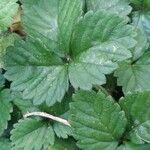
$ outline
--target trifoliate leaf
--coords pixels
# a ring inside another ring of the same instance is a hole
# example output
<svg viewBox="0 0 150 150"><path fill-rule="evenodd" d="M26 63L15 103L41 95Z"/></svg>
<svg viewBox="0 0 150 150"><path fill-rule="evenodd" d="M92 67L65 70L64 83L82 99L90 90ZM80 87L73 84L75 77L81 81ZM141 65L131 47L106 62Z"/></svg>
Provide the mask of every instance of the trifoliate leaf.
<svg viewBox="0 0 150 150"><path fill-rule="evenodd" d="M150 11L136 11L132 13L132 17L133 23L136 27L138 27L144 32L150 42Z"/></svg>
<svg viewBox="0 0 150 150"><path fill-rule="evenodd" d="M112 0L108 1L104 0L88 0L86 1L87 3L87 8L88 10L92 10L96 11L99 10L107 13L116 14L121 16L125 16L129 14L130 13L132 9L130 5L129 7L129 1L127 0Z"/></svg>
<svg viewBox="0 0 150 150"><path fill-rule="evenodd" d="M141 91L150 90L150 82L143 82L145 81L149 81L150 73L150 52L147 52L139 59L133 63L131 62L125 62L120 65L118 70L115 72L115 76L118 77L118 85L122 86L124 94L127 94L129 92Z"/></svg>
<svg viewBox="0 0 150 150"><path fill-rule="evenodd" d="M104 13L98 12L95 13L89 12L79 21L75 28L71 44L73 61L69 67L69 76L71 84L76 88L80 87L80 88L88 90L91 89L92 85L103 85L106 81L105 74L109 74L117 68L116 61L121 61L131 57L131 54L128 49L130 44L130 48L135 45L135 40L131 37L135 35L134 34L133 27L126 25L127 21L115 15L108 15Z"/></svg>
<svg viewBox="0 0 150 150"><path fill-rule="evenodd" d="M119 138L121 137L125 129L126 125L126 120L124 112L123 112L118 104L114 102L112 98L110 96L108 97L101 93L96 94L95 92L89 92L81 91L76 94L75 94L73 98L75 102L71 103L70 109L70 122L73 129L73 135L78 141L77 145L82 149L85 150L115 150L117 147Z"/></svg>
<svg viewBox="0 0 150 150"><path fill-rule="evenodd" d="M64 51L69 52L70 48L70 41L74 27L82 13L82 1L80 0L60 0L59 5L59 13L58 20L59 40L60 46Z"/></svg>
<svg viewBox="0 0 150 150"><path fill-rule="evenodd" d="M49 146L48 150L79 150L76 145L75 141L71 138L70 138L66 140L58 139L58 137L55 141L54 145L53 146Z"/></svg>
<svg viewBox="0 0 150 150"><path fill-rule="evenodd" d="M14 128L11 133L11 137L13 148L14 150L18 150L22 149L27 150L40 150L44 147L45 149L43 150L45 150L49 147L50 143L52 146L54 143L55 138L54 136L54 132L51 126L41 121L33 119L27 119L23 120L20 120L14 127Z"/></svg>
<svg viewBox="0 0 150 150"><path fill-rule="evenodd" d="M138 93L130 95L128 95L124 98L121 99L120 104L122 108L125 112L128 119L128 123L130 131L130 135L129 138L131 138L131 141L136 144L142 144L142 141L150 143L150 121L149 123L150 117L150 92L146 92L142 93Z"/></svg>
<svg viewBox="0 0 150 150"><path fill-rule="evenodd" d="M6 51L6 48L9 46L13 46L14 44L15 36L12 34L8 34L6 35L0 36L0 68L2 68L4 66L3 61L2 61Z"/></svg>
<svg viewBox="0 0 150 150"><path fill-rule="evenodd" d="M44 102L48 105L52 105L58 101L59 102L61 101L65 94L65 93L68 89L68 81L67 68L68 67L63 64L61 59L48 48L41 40L29 38L27 41L18 41L15 45L15 47L8 48L6 53L6 57L3 59L6 61L5 66L8 71L6 72L5 76L8 80L13 81L14 81L11 85L12 90L19 91L23 91L23 98L28 99L33 99L34 104L40 104Z"/></svg>
<svg viewBox="0 0 150 150"><path fill-rule="evenodd" d="M16 13L18 8L18 4L15 2L18 0L1 0L0 3L0 32L7 30L10 26L13 21L13 17L14 17Z"/></svg>
<svg viewBox="0 0 150 150"><path fill-rule="evenodd" d="M0 138L0 149L3 150L11 150L11 145L8 139L2 138Z"/></svg>
<svg viewBox="0 0 150 150"><path fill-rule="evenodd" d="M10 114L12 111L12 107L11 102L10 104L11 98L10 91L8 90L4 90L0 92L0 136L7 127L8 120L10 120Z"/></svg>
<svg viewBox="0 0 150 150"><path fill-rule="evenodd" d="M121 146L116 150L149 150L150 148L150 144L136 145L132 143L126 143L126 144Z"/></svg>

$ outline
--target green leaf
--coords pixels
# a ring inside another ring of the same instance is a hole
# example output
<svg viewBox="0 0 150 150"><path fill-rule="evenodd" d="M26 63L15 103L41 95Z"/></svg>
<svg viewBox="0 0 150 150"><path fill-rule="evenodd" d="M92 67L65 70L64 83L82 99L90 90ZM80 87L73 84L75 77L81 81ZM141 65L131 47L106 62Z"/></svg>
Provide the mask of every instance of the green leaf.
<svg viewBox="0 0 150 150"><path fill-rule="evenodd" d="M72 134L72 132L71 127L65 125L57 122L54 122L53 127L56 134L58 138L62 138L67 139L69 135L70 137ZM68 119L68 117L69 113L68 112L64 114L59 117L69 120Z"/></svg>
<svg viewBox="0 0 150 150"><path fill-rule="evenodd" d="M96 94L95 92L90 92L80 91L76 94L75 94L73 98L74 100L70 107L70 122L73 129L73 135L78 141L77 145L82 149L85 150L100 150L98 149L107 150L114 150L117 148L118 142L120 138L125 130L126 124L126 120L125 115L123 111L121 111L120 106L116 103L113 100L110 96L106 97L104 94L100 93Z"/></svg>
<svg viewBox="0 0 150 150"><path fill-rule="evenodd" d="M33 2L24 2L25 6L25 15L23 19L24 25L27 32L28 33L33 36L36 37L38 32L39 33L49 38L54 42L55 42L60 45L61 49L68 53L70 49L70 40L71 38L74 25L78 20L82 13L82 1L80 0L73 0L75 1L69 0L50 0L52 1L44 0L39 0L36 4ZM37 13L36 9L37 10L39 11Z"/></svg>
<svg viewBox="0 0 150 150"><path fill-rule="evenodd" d="M39 111L39 108L35 107L31 101L32 100L24 100L21 95L21 93L14 93L12 94L13 96L13 103L16 107L17 105L17 107L21 112L23 114L27 114L25 113L29 112Z"/></svg>
<svg viewBox="0 0 150 150"><path fill-rule="evenodd" d="M132 17L133 23L136 27L138 27L144 32L150 42L150 11L136 11L132 13Z"/></svg>
<svg viewBox="0 0 150 150"><path fill-rule="evenodd" d="M108 74L115 70L117 68L117 64L110 61L106 61L103 59L87 59L91 56L89 54L86 58L85 62L75 62L70 64L69 69L69 75L70 81L73 86L73 87L77 89L79 86L82 89L86 90L90 90L91 89L93 85L101 85L106 83L105 73L106 74Z"/></svg>
<svg viewBox="0 0 150 150"><path fill-rule="evenodd" d="M110 14L111 15L104 13L100 12L96 12L94 13L90 11L82 18L80 20L77 24L75 28L75 30L73 34L71 45L72 50L72 54L74 57L85 51L94 46L100 45L104 43L106 44L107 42L113 44L113 42L115 42L114 45L116 44L120 46L125 46L123 47L127 49L135 46L135 41L133 38L135 35L136 34L133 27L129 25L127 25L127 20L117 16L118 15ZM129 44L130 42L130 46Z"/></svg>
<svg viewBox="0 0 150 150"><path fill-rule="evenodd" d="M62 49L68 53L70 49L70 42L72 34L72 32L74 28L74 27L82 13L82 1L80 0L60 0L59 5L59 10L58 23L59 33L58 37L59 35L59 40L60 46Z"/></svg>
<svg viewBox="0 0 150 150"><path fill-rule="evenodd" d="M132 61L135 61L139 59L144 53L148 48L149 44L148 45L148 41L146 37L143 32L139 29L137 27L137 37L136 35L135 39L137 42L137 43L134 48L131 49L132 55Z"/></svg>
<svg viewBox="0 0 150 150"><path fill-rule="evenodd" d="M116 61L121 61L131 57L131 53L128 49L135 45L135 41L132 36L134 36L134 30L130 25L126 25L127 21L115 15L108 15L104 13L98 12L94 13L88 12L78 23L75 28L74 34L73 35L71 44L73 61L69 67L69 76L71 84L76 88L80 87L85 90L91 89L92 85L103 85L106 81L105 74L109 74L117 68Z"/></svg>
<svg viewBox="0 0 150 150"><path fill-rule="evenodd" d="M133 93L136 91L141 91L150 90L150 82L143 82L145 81L149 81L150 71L150 52L147 52L139 59L133 63L131 62L126 62L122 63L118 69L115 73L115 76L118 77L118 85L123 87L123 90L124 94L127 94L128 92Z"/></svg>
<svg viewBox="0 0 150 150"><path fill-rule="evenodd" d="M119 147L117 150L149 150L150 146L150 144L136 145L132 143L127 143L124 145Z"/></svg>
<svg viewBox="0 0 150 150"><path fill-rule="evenodd" d="M13 148L14 150L18 150L22 149L27 150L31 150L35 149L36 150L40 150L44 147L46 150L50 144L53 145L54 143L55 138L54 136L54 132L51 126L41 121L40 121L33 119L24 119L26 120L21 120L15 125L13 130L11 132L11 137Z"/></svg>
<svg viewBox="0 0 150 150"><path fill-rule="evenodd" d="M25 11L25 14L23 18L23 22L26 32L31 35L35 37L37 36L37 33L39 33L45 36L50 38L51 40L56 41L57 41L57 30L58 24L57 25L58 8L58 0L38 0L38 1L29 7L28 8L28 4L29 2L27 0L27 6L25 5L28 9L29 10ZM26 5L26 2L25 3Z"/></svg>
<svg viewBox="0 0 150 150"><path fill-rule="evenodd" d="M66 94L61 103L58 102L53 105L54 106L48 107L47 105L43 104L37 107L41 110L39 111L45 112L51 114L53 114L55 116L60 116L66 113L69 109L69 104L72 100L71 96Z"/></svg>
<svg viewBox="0 0 150 150"><path fill-rule="evenodd" d="M6 52L6 48L10 46L13 46L14 44L15 37L14 34L8 34L6 35L0 36L0 68L2 68L4 66L3 61L2 62L4 56Z"/></svg>
<svg viewBox="0 0 150 150"><path fill-rule="evenodd" d="M10 104L11 98L10 91L8 90L4 90L0 92L0 108L1 106L0 111L0 135L2 134L7 127L8 120L10 120L10 114L12 111L12 107L11 102Z"/></svg>
<svg viewBox="0 0 150 150"><path fill-rule="evenodd" d="M119 16L124 16L128 15L131 11L132 9L130 5L129 7L129 1L127 0L113 0L109 1L103 0L87 0L87 8L88 10L92 10L96 11L99 10L107 13L121 15Z"/></svg>
<svg viewBox="0 0 150 150"><path fill-rule="evenodd" d="M18 0L1 0L0 3L0 33L3 31L7 30L10 26L13 21L13 18L17 12L18 8L18 4L15 2Z"/></svg>
<svg viewBox="0 0 150 150"><path fill-rule="evenodd" d="M130 1L134 6L140 8L138 9L143 8L141 9L146 8L150 8L150 1L148 0L130 0Z"/></svg>
<svg viewBox="0 0 150 150"><path fill-rule="evenodd" d="M23 91L23 98L28 99L33 99L33 103L37 105L46 102L47 105L50 106L57 102L57 101L60 102L64 96L66 91L68 90L68 85L67 66L64 65L59 57L49 49L45 43L41 41L42 37L41 35L41 40L29 38L28 40L24 41L18 41L15 45L15 47L8 48L4 59L5 61L5 67L7 71L5 75L6 78L11 81L15 81L11 84L11 89L17 91Z"/></svg>
<svg viewBox="0 0 150 150"><path fill-rule="evenodd" d="M133 129L133 132L132 130L129 136L132 142L136 144L143 144L144 142L142 141L148 142L146 143L150 143L150 120L147 121L137 126Z"/></svg>
<svg viewBox="0 0 150 150"><path fill-rule="evenodd" d="M66 140L64 140L56 138L55 143L52 147L51 145L48 150L79 150L76 146L76 144L74 140L70 138Z"/></svg>
<svg viewBox="0 0 150 150"><path fill-rule="evenodd" d="M0 149L3 150L11 150L11 145L8 139L2 138L0 138Z"/></svg>
<svg viewBox="0 0 150 150"><path fill-rule="evenodd" d="M150 92L148 91L149 92L139 93L128 95L120 100L120 104L122 108L125 112L128 119L128 123L129 127L128 127L130 131L130 135L129 138L131 138L131 141L136 144L140 144L144 143L142 141L150 143L150 121L149 123L150 117L150 97Z"/></svg>
<svg viewBox="0 0 150 150"><path fill-rule="evenodd" d="M25 13L27 12L25 11L29 11L32 6L35 5L36 5L37 1L38 1L40 0L34 1L36 0L20 0L21 4L22 2L22 7Z"/></svg>

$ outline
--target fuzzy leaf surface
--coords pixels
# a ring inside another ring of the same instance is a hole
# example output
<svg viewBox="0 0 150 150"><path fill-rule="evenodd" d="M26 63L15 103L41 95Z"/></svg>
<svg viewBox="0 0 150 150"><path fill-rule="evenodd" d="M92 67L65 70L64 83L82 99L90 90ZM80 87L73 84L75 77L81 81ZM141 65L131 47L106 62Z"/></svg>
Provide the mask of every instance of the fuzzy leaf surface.
<svg viewBox="0 0 150 150"><path fill-rule="evenodd" d="M75 25L79 19L82 13L82 1L80 0L60 0L59 5L58 25L59 35L58 33L59 39L60 47L66 52L68 53L70 49L70 43L73 30Z"/></svg>
<svg viewBox="0 0 150 150"><path fill-rule="evenodd" d="M67 66L64 65L60 57L53 52L44 42L38 39L29 38L28 40L24 41L20 41L16 42L15 47L11 47L7 49L6 55L4 59L5 61L5 67L7 71L5 75L5 77L9 80L14 82L11 85L12 90L19 91L23 91L23 98L28 99L33 99L34 104L38 105L44 102L49 106L50 106L57 102L58 101L60 102L64 96L66 91L68 90L68 83Z"/></svg>
<svg viewBox="0 0 150 150"><path fill-rule="evenodd" d="M96 11L99 10L107 13L116 14L121 16L125 16L129 14L130 13L132 9L130 5L129 7L129 1L127 0L112 0L108 1L104 0L87 0L87 8L88 10L92 10Z"/></svg>
<svg viewBox="0 0 150 150"><path fill-rule="evenodd" d="M114 71L117 67L117 62L122 61L126 59L131 57L131 52L128 50L135 45L135 40L133 39L134 35L134 31L132 26L128 25L126 20L115 15L109 15L104 13L98 12L94 13L89 11L84 17L80 19L75 28L71 43L72 53L73 60L69 67L69 76L71 84L76 88L80 88L86 90L91 89L92 85L103 85L106 81L105 75L110 73Z"/></svg>
<svg viewBox="0 0 150 150"><path fill-rule="evenodd" d="M26 11L26 9L23 21L24 23L25 28L28 34L33 35L31 36L36 37L38 32L39 33L49 38L55 43L59 45L62 50L66 53L68 53L70 49L70 41L72 34L73 28L81 14L82 14L82 1L80 0L73 0L75 1L69 0L50 0L52 1L44 0L37 0L39 1L35 4L34 2L26 2L24 1L25 6L24 7L28 9ZM36 9L37 10L39 11L37 13Z"/></svg>
<svg viewBox="0 0 150 150"><path fill-rule="evenodd" d="M33 149L37 150L41 150L42 148L45 150L50 146L48 145L53 145L55 140L54 132L51 126L41 121L33 119L23 119L25 120L21 120L16 124L15 124L14 128L11 132L11 139L13 147L14 150L18 150L22 149L27 150L33 150Z"/></svg>
<svg viewBox="0 0 150 150"><path fill-rule="evenodd" d="M101 149L106 150L115 150L117 147L119 138L121 137L125 129L126 125L126 118L124 113L121 109L119 105L113 101L113 100L110 96L108 97L101 93L96 94L95 92L89 92L81 91L77 93L73 96L74 101L70 106L70 122L73 129L73 136L78 140L77 144L81 149L86 150L97 150Z"/></svg>

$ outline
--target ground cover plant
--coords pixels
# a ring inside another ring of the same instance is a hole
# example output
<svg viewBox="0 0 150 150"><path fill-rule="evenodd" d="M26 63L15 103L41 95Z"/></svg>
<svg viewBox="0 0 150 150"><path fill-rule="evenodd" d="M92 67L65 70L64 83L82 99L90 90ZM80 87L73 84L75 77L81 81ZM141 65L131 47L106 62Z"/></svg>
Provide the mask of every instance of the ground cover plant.
<svg viewBox="0 0 150 150"><path fill-rule="evenodd" d="M150 45L150 0L19 0L0 0L0 150L150 150Z"/></svg>

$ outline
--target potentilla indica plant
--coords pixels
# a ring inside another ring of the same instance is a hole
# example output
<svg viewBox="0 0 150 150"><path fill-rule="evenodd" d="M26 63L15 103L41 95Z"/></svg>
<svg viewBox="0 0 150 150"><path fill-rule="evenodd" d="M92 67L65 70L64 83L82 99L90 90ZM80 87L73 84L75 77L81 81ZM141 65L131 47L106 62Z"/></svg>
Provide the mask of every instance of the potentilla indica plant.
<svg viewBox="0 0 150 150"><path fill-rule="evenodd" d="M150 0L46 0L0 0L0 150L150 150L150 45Z"/></svg>

